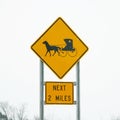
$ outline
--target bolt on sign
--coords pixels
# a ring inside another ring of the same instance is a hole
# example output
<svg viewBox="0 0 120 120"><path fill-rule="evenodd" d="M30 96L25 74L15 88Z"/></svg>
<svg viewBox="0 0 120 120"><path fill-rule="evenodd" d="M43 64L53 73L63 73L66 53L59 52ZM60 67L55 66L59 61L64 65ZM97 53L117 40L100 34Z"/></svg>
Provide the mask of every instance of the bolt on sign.
<svg viewBox="0 0 120 120"><path fill-rule="evenodd" d="M45 103L48 104L73 104L74 102L74 98L73 83L71 82L46 82L45 85Z"/></svg>
<svg viewBox="0 0 120 120"><path fill-rule="evenodd" d="M83 42L69 26L65 22L62 18L58 18L47 30L43 33L31 47L34 52L40 57L43 62L47 64L47 65L60 79L64 77L67 72L73 67L86 52L88 49L88 48Z"/></svg>

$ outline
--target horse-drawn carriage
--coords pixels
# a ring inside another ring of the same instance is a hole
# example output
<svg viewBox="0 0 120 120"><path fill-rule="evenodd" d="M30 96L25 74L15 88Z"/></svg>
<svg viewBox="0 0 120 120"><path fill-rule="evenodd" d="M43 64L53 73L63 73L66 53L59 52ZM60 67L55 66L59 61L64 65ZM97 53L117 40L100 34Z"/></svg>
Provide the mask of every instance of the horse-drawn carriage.
<svg viewBox="0 0 120 120"><path fill-rule="evenodd" d="M49 51L50 57L51 55L51 51L54 51L53 56L54 56L56 52L57 52L59 56L66 57L64 56L68 55L72 57L76 56L77 52L75 48L73 48L73 40L71 39L64 39L64 40L66 44L66 46L64 43L64 48L62 44L62 46L60 45L56 45L52 46L54 45L48 45L50 44L46 41L43 42L44 45L45 43L47 50L47 51L45 55L46 56Z"/></svg>

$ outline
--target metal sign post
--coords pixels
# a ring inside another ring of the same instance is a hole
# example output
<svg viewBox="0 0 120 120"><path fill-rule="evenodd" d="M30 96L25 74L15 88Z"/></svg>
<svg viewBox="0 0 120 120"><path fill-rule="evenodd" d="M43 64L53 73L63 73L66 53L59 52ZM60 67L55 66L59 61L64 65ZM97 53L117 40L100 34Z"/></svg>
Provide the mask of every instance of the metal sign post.
<svg viewBox="0 0 120 120"><path fill-rule="evenodd" d="M41 60L40 63L40 120L44 120L44 64ZM76 66L76 94L77 98L76 103L76 120L80 120L80 63L78 62Z"/></svg>
<svg viewBox="0 0 120 120"><path fill-rule="evenodd" d="M40 120L44 120L44 64L40 59Z"/></svg>
<svg viewBox="0 0 120 120"><path fill-rule="evenodd" d="M76 66L76 80L77 78L76 83L76 90L77 102L76 100L77 113L76 111L77 115L76 113L77 120L80 120L80 75L79 77L80 71L80 63L78 62Z"/></svg>

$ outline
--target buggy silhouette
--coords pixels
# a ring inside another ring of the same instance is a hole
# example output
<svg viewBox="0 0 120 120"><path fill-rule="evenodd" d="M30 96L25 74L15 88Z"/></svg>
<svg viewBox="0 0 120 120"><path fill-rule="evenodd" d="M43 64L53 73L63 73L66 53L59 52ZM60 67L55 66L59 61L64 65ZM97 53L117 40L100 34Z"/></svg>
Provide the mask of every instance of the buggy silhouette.
<svg viewBox="0 0 120 120"><path fill-rule="evenodd" d="M64 39L64 40L66 44L67 45L63 48L62 49L60 53L60 56L65 57L67 54L72 57L76 56L77 52L75 48L73 48L73 40L71 39Z"/></svg>

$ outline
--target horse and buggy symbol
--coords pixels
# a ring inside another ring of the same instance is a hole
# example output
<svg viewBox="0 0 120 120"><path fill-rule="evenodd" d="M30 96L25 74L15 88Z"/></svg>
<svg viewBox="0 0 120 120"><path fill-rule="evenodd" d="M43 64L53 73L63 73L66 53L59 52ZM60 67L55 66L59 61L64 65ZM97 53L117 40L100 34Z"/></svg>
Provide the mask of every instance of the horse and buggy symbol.
<svg viewBox="0 0 120 120"><path fill-rule="evenodd" d="M73 47L73 40L71 39L64 39L65 44L63 45L64 44L60 45L51 45L46 41L43 42L44 46L45 45L47 52L46 50L45 57L49 52L50 56L54 56L57 52L58 56L64 57L67 56L67 55L71 57L75 57L77 55L77 51L76 48Z"/></svg>

